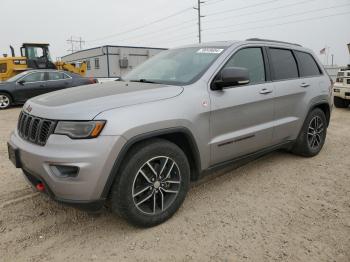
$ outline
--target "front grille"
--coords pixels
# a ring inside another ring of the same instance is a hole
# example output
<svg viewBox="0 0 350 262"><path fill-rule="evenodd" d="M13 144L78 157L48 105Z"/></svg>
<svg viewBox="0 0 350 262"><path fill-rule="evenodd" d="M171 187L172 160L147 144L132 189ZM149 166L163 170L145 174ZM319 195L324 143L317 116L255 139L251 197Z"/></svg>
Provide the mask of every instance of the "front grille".
<svg viewBox="0 0 350 262"><path fill-rule="evenodd" d="M46 144L48 138L54 131L56 125L56 121L41 118L30 115L22 111L20 114L17 127L18 133L23 139L32 143L42 146Z"/></svg>

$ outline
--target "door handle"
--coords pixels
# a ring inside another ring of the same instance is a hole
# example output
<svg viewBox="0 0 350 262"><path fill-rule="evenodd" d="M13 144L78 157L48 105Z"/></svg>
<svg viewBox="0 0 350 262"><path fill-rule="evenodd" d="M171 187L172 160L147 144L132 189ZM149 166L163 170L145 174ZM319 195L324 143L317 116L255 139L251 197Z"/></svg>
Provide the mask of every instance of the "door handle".
<svg viewBox="0 0 350 262"><path fill-rule="evenodd" d="M272 90L271 90L264 88L258 93L263 94L267 94L272 93Z"/></svg>
<svg viewBox="0 0 350 262"><path fill-rule="evenodd" d="M300 86L304 88L308 87L310 85L306 83L302 83Z"/></svg>
<svg viewBox="0 0 350 262"><path fill-rule="evenodd" d="M40 85L40 87L46 87L44 85Z"/></svg>

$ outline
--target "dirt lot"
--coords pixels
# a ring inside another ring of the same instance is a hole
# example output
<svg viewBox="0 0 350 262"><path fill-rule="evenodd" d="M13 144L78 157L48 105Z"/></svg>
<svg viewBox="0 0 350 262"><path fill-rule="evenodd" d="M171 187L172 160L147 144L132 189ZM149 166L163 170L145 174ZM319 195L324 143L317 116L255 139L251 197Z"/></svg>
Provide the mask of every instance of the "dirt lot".
<svg viewBox="0 0 350 262"><path fill-rule="evenodd" d="M20 108L16 108L0 112L0 261L45 261L49 260L62 261L153 261L157 260L184 261L311 261L350 261L350 110L334 110L326 144L320 155L311 159L302 158L283 152L275 152L238 169L219 176L212 176L193 186L182 208L167 222L157 227L145 230L132 227L121 219L106 211L96 217L74 209L62 206L33 191L27 184L21 174L20 170L16 170L7 159L6 143L11 130L15 128Z"/></svg>

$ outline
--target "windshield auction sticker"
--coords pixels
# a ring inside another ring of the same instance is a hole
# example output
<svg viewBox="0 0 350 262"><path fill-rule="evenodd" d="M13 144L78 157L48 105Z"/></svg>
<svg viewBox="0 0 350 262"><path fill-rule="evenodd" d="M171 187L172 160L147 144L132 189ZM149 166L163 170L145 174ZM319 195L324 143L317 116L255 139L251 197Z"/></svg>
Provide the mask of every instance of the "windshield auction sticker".
<svg viewBox="0 0 350 262"><path fill-rule="evenodd" d="M217 54L221 53L224 49L212 48L202 48L198 50L197 53L208 54Z"/></svg>

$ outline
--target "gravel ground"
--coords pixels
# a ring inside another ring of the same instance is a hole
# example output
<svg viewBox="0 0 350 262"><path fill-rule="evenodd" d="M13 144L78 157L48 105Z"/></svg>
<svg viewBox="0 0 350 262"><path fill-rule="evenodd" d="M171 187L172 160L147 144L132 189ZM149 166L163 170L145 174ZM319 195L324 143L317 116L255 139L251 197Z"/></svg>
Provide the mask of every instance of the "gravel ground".
<svg viewBox="0 0 350 262"><path fill-rule="evenodd" d="M0 261L171 261L333 261L350 262L350 108L345 110L334 109L326 143L321 153L313 158L303 158L283 152L275 152L232 171L208 177L202 181L193 185L184 204L174 217L162 225L149 229L140 229L130 226L123 220L107 211L98 216L93 216L77 210L57 204L41 194L35 193L22 177L20 170L16 170L7 159L6 143L11 130L15 128L20 107L0 112Z"/></svg>

